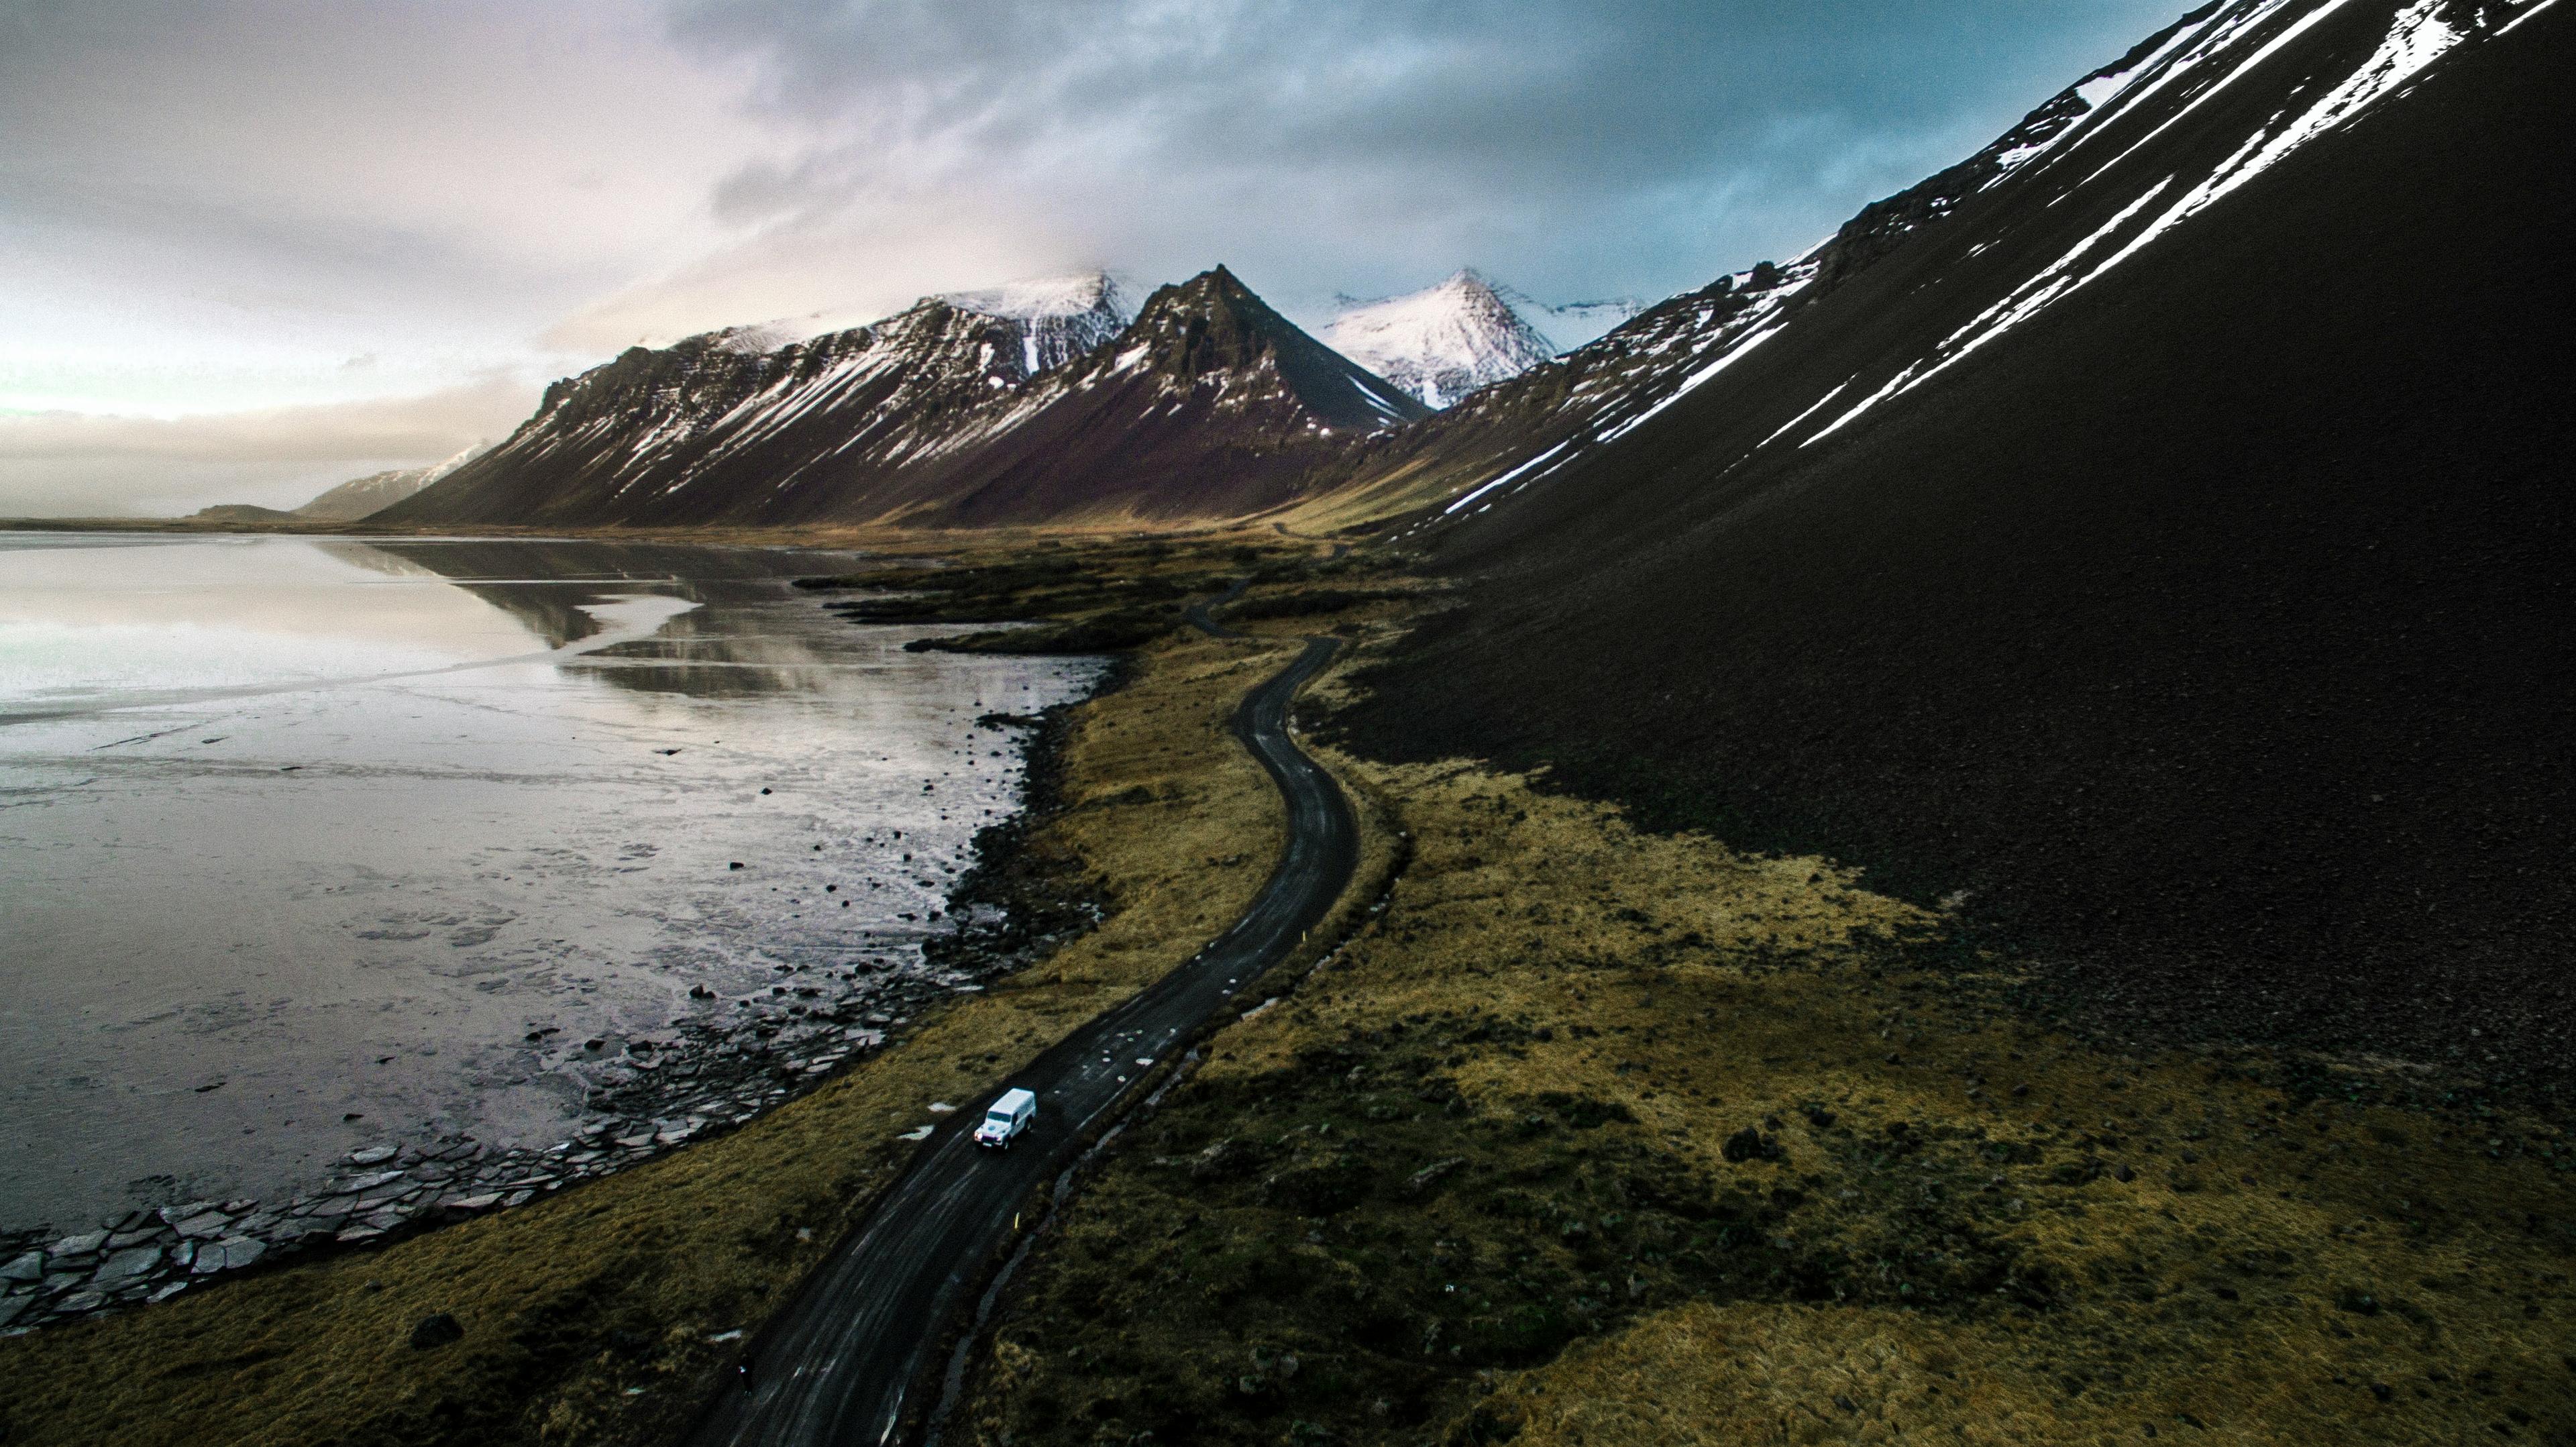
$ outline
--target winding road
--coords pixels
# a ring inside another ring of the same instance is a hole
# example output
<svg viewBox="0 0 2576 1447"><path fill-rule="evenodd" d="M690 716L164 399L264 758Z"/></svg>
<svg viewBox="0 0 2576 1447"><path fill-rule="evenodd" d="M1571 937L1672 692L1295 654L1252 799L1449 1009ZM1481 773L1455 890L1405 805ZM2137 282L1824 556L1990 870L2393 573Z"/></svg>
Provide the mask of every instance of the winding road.
<svg viewBox="0 0 2576 1447"><path fill-rule="evenodd" d="M1250 693L1233 716L1233 732L1268 770L1288 805L1288 844L1267 882L1242 917L1197 956L1085 1025L943 1124L857 1233L818 1270L751 1344L748 1389L726 1393L701 1419L692 1442L770 1447L874 1447L893 1440L934 1384L927 1368L944 1334L1015 1230L1017 1214L1122 1110L1139 1078L1178 1055L1200 1026L1289 951L1328 913L1354 873L1359 848L1355 817L1335 779L1294 744L1285 725L1289 703L1335 652L1334 640L1316 637L1291 664ZM1037 1125L1006 1153L979 1149L970 1134L992 1096L1013 1085L1030 1088L1040 1099ZM1200 604L1188 611L1189 622L1216 636L1230 636Z"/></svg>

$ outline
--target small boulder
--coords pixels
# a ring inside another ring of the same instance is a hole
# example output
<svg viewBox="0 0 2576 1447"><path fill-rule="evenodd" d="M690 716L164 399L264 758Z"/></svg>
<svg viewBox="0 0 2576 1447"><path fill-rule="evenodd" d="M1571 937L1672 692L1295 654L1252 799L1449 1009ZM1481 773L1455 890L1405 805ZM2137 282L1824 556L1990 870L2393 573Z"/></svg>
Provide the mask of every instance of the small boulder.
<svg viewBox="0 0 2576 1447"><path fill-rule="evenodd" d="M228 1236L217 1241L199 1246L192 1267L193 1273L201 1275L246 1267L259 1260L267 1251L264 1243L248 1237Z"/></svg>
<svg viewBox="0 0 2576 1447"><path fill-rule="evenodd" d="M192 1240L203 1240L222 1235L231 1224L230 1219L219 1210L205 1212L176 1223L174 1228L181 1237Z"/></svg>
<svg viewBox="0 0 2576 1447"><path fill-rule="evenodd" d="M1416 1172L1407 1180L1405 1189L1409 1195L1420 1196L1429 1192L1448 1176L1466 1164L1465 1157L1451 1157L1433 1163Z"/></svg>
<svg viewBox="0 0 2576 1447"><path fill-rule="evenodd" d="M144 1245L118 1251L108 1256L91 1279L91 1285L99 1289L113 1291L130 1284L150 1272L160 1261L163 1252L158 1245Z"/></svg>
<svg viewBox="0 0 2576 1447"><path fill-rule="evenodd" d="M1721 1145L1721 1154L1728 1162L1741 1163L1757 1159L1778 1162L1782 1157L1782 1151L1775 1138L1764 1135L1758 1127L1748 1126L1727 1138Z"/></svg>
<svg viewBox="0 0 2576 1447"><path fill-rule="evenodd" d="M448 1313L440 1312L425 1317L416 1323L410 1334L410 1345L417 1350L430 1350L445 1346L463 1339L465 1331L455 1317Z"/></svg>
<svg viewBox="0 0 2576 1447"><path fill-rule="evenodd" d="M1205 1181L1235 1174L1252 1164L1251 1152L1232 1139L1221 1139L1208 1146L1192 1159L1190 1174L1193 1180Z"/></svg>

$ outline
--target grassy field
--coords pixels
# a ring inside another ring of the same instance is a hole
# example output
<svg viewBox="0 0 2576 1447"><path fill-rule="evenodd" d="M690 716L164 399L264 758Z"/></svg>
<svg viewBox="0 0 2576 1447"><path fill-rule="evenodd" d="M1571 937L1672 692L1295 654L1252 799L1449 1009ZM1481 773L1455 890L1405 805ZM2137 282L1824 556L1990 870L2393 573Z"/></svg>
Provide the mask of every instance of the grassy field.
<svg viewBox="0 0 2576 1447"><path fill-rule="evenodd" d="M1077 709L1064 747L1056 808L1032 829L1021 863L1107 906L1106 921L1027 970L933 1013L895 1044L744 1129L524 1208L366 1251L201 1289L162 1306L0 1341L0 1438L25 1444L446 1444L461 1441L625 1444L663 1440L682 1428L740 1346L715 1338L754 1325L856 1220L913 1149L895 1136L929 1120L928 1105L971 1095L1186 956L1226 926L1259 887L1283 833L1275 789L1224 728L1240 696L1294 652L1288 643L1212 641L1172 630L1186 588L1161 588L1167 613L1119 688ZM1079 550L1087 568L1129 579L1215 576L1246 561L1234 553L1118 546ZM443 1311L463 1326L463 1340L431 1350L409 1345L415 1323ZM1111 604L1075 596L1059 611L1076 621Z"/></svg>
<svg viewBox="0 0 2576 1447"><path fill-rule="evenodd" d="M1616 812L1465 763L1394 767L1338 758L1411 838L1390 906L1292 994L1215 1036L1208 1061L1069 1210L999 1315L994 1349L953 1434L998 1447L1064 1442L1256 1443L2281 1442L2576 1441L2576 1234L2565 1136L2543 1122L2375 1105L2403 1063L2104 1048L2044 1028L2009 1005L2015 980L1956 951L1942 916L1853 887L1854 873L1823 859L1745 857L1704 836L1639 834Z"/></svg>

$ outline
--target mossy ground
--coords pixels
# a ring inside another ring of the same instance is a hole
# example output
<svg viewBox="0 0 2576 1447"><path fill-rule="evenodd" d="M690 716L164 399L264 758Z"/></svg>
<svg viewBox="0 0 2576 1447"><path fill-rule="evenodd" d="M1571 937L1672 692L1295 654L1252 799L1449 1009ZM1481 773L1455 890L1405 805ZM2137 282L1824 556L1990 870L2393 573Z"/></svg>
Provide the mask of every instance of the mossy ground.
<svg viewBox="0 0 2576 1447"><path fill-rule="evenodd" d="M370 1251L270 1271L97 1321L0 1341L0 1434L20 1444L444 1444L462 1441L622 1444L665 1440L686 1425L739 1345L709 1339L756 1324L862 1214L912 1150L895 1136L928 1120L929 1103L964 1099L1167 969L1226 927L1259 887L1284 830L1275 789L1225 728L1240 697L1295 651L1290 643L1219 642L1168 630L1138 651L1124 687L1079 708L1064 753L1058 810L1032 828L1025 848L1108 906L1107 920L1025 971L933 1013L897 1043L746 1128L540 1203ZM1088 548L1092 567L1139 570L1206 566L1190 549ZM413 1325L435 1311L456 1316L464 1340L429 1351L408 1345Z"/></svg>
<svg viewBox="0 0 2576 1447"><path fill-rule="evenodd" d="M2021 1015L1995 963L1959 954L1941 916L1854 887L1855 874L1821 859L1746 857L1702 836L1639 834L1618 813L1467 764L1390 766L1336 758L1411 834L1411 858L1387 908L1290 996L1214 1036L1209 1060L1070 1208L997 1319L994 1351L962 1411L958 1433L997 1447L1060 1442L1983 1442L2576 1440L2576 1234L2565 1137L2542 1123L2367 1104L2315 1081L2365 1082L2400 1065L2091 1045Z"/></svg>

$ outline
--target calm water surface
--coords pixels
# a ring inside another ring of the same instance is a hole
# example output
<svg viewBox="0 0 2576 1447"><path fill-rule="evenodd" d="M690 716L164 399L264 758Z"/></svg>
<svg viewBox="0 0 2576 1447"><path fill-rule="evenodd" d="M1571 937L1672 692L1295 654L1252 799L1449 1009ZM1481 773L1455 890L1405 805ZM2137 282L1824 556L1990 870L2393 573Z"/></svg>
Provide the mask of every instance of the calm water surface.
<svg viewBox="0 0 2576 1447"><path fill-rule="evenodd" d="M899 645L934 628L853 628L786 580L852 566L849 555L539 541L367 541L0 533L0 1209L0 1226L85 1223L133 1204L208 1196L280 1197L319 1178L353 1146L465 1130L499 1144L559 1134L578 1115L583 1089L564 1042L652 1029L766 988L778 966L916 956L977 828L1017 805L1021 763L1006 736L974 723L985 712L1030 713L1089 688L1096 663L905 654Z"/></svg>

